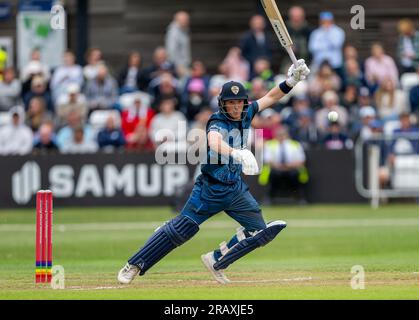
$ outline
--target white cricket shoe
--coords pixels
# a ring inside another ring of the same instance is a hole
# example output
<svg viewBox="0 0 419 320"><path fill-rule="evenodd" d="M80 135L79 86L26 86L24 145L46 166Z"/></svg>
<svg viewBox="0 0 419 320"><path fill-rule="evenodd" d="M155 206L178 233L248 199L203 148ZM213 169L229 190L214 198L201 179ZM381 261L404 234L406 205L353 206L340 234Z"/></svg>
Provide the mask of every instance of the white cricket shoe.
<svg viewBox="0 0 419 320"><path fill-rule="evenodd" d="M140 268L134 265L128 263L119 271L118 276L118 281L122 284L127 284L131 283L136 276L137 276L140 271Z"/></svg>
<svg viewBox="0 0 419 320"><path fill-rule="evenodd" d="M215 279L217 281L222 284L226 284L230 282L230 281L224 274L222 270L215 270L213 266L216 262L212 251L210 252L202 255L201 258L202 262L211 273Z"/></svg>

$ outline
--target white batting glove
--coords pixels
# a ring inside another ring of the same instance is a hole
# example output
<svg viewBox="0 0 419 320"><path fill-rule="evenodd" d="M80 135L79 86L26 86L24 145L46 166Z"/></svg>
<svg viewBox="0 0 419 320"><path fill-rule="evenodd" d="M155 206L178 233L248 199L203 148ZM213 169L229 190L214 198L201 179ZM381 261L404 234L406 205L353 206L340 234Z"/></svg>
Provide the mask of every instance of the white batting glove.
<svg viewBox="0 0 419 320"><path fill-rule="evenodd" d="M294 87L299 81L304 80L307 78L310 73L310 70L305 63L305 59L301 59L297 61L297 66L296 68L294 64L289 68L288 73L288 77L286 81L289 86Z"/></svg>
<svg viewBox="0 0 419 320"><path fill-rule="evenodd" d="M242 172L246 175L255 175L259 173L259 168L256 159L251 151L247 149L240 149L242 150L235 149L231 154L232 158L239 163L242 164Z"/></svg>

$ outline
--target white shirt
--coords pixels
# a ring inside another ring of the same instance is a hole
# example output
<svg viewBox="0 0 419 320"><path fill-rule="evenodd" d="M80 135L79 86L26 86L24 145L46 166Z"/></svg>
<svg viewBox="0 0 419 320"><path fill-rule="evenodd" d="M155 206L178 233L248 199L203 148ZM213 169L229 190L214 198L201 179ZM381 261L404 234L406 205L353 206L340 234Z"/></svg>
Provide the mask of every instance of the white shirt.
<svg viewBox="0 0 419 320"><path fill-rule="evenodd" d="M74 65L72 66L62 66L57 68L54 73L51 80L51 84L50 84L54 100L56 101L58 97L62 94L66 93L67 87L71 84L75 83L82 87L83 83L83 71L80 65Z"/></svg>
<svg viewBox="0 0 419 320"><path fill-rule="evenodd" d="M30 128L23 124L16 126L11 124L5 126L0 129L0 155L24 155L28 154L32 151L33 143L33 134Z"/></svg>
<svg viewBox="0 0 419 320"><path fill-rule="evenodd" d="M152 141L158 144L161 143L163 138L167 136L167 140L172 141L186 141L187 121L185 117L180 111L175 111L170 114L158 114L152 119L151 126L150 137ZM184 125L184 129L182 129L182 125Z"/></svg>
<svg viewBox="0 0 419 320"><path fill-rule="evenodd" d="M281 143L276 144L275 148L265 146L264 151L264 163L285 164L296 162L304 162L306 158L305 159L305 154L301 144L295 141L289 139ZM283 158L283 154L285 154L285 159Z"/></svg>

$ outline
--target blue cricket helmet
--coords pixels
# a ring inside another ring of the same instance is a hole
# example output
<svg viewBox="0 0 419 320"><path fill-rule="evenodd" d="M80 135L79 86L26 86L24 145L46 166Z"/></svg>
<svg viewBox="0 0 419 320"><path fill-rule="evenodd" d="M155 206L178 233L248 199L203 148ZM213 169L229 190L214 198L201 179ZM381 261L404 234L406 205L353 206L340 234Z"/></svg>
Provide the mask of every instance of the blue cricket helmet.
<svg viewBox="0 0 419 320"><path fill-rule="evenodd" d="M238 82L234 81L230 81L224 84L218 97L218 104L220 108L222 113L223 113L228 117L229 117L224 105L224 101L231 100L244 100L244 107L243 112L247 112L248 102L248 95L246 90L242 84Z"/></svg>

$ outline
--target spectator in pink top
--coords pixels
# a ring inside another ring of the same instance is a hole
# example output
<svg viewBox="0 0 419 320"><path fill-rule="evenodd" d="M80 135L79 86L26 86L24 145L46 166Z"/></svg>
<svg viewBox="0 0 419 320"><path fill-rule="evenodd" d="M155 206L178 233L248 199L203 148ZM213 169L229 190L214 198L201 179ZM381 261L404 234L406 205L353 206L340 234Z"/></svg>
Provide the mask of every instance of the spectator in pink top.
<svg viewBox="0 0 419 320"><path fill-rule="evenodd" d="M383 46L379 43L374 43L371 48L371 52L372 56L367 59L365 63L365 74L368 84L373 91L377 88L382 80L388 78L392 79L394 84L398 84L398 76L399 76L397 67L394 61L390 56L386 55Z"/></svg>
<svg viewBox="0 0 419 320"><path fill-rule="evenodd" d="M232 47L229 51L222 64L227 68L227 72L230 78L239 81L247 81L249 78L250 66L247 60L242 56L240 47Z"/></svg>

